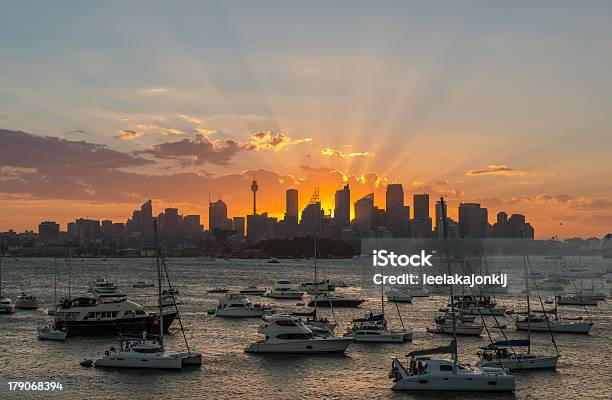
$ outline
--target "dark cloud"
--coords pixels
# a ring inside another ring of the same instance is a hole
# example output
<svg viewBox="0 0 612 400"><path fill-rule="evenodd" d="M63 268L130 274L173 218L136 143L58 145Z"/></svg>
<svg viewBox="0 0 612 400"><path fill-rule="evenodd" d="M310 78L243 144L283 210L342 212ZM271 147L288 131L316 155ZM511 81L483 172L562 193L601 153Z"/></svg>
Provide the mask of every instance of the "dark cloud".
<svg viewBox="0 0 612 400"><path fill-rule="evenodd" d="M201 165L205 163L220 165L228 165L233 157L242 149L240 145L234 141L230 140L211 140L204 135L197 133L194 139L183 139L178 141L162 143L154 145L149 149L137 152L137 154L147 154L162 159L171 159L195 165Z"/></svg>
<svg viewBox="0 0 612 400"><path fill-rule="evenodd" d="M525 175L525 173L521 171L515 170L505 165L491 164L484 168L475 170L470 170L465 174L469 176L490 175L515 176Z"/></svg>

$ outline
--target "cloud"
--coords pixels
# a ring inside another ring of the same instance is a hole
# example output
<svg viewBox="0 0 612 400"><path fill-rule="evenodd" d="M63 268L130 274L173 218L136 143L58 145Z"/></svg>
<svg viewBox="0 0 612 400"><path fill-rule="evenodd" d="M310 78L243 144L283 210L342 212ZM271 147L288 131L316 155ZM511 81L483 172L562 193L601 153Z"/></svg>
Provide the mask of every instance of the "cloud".
<svg viewBox="0 0 612 400"><path fill-rule="evenodd" d="M353 152L345 153L339 150L337 150L330 148L323 148L321 151L321 155L326 156L330 156L342 158L348 158L357 157L368 156L370 152Z"/></svg>
<svg viewBox="0 0 612 400"><path fill-rule="evenodd" d="M171 128L167 129L165 129L162 133L165 135L175 136L179 135L183 135L185 134L181 131L177 129Z"/></svg>
<svg viewBox="0 0 612 400"><path fill-rule="evenodd" d="M140 131L130 130L121 130L115 137L115 138L123 140L132 140L143 136L144 132Z"/></svg>
<svg viewBox="0 0 612 400"><path fill-rule="evenodd" d="M612 209L612 199L601 198L587 199L582 198L574 200L570 204L570 208L578 210L608 210Z"/></svg>
<svg viewBox="0 0 612 400"><path fill-rule="evenodd" d="M155 88L150 88L142 89L141 91L142 93L151 94L165 93L167 90L166 88L160 87L153 87Z"/></svg>
<svg viewBox="0 0 612 400"><path fill-rule="evenodd" d="M241 146L234 141L226 139L218 140L211 140L204 135L197 133L194 139L184 139L179 141L162 143L154 145L149 149L137 152L137 154L146 154L157 158L166 159L171 159L195 165L200 165L207 163L219 165L228 165L233 157L241 150Z"/></svg>
<svg viewBox="0 0 612 400"><path fill-rule="evenodd" d="M470 170L465 174L468 176L490 175L511 176L520 176L525 175L525 172L515 170L505 165L493 164L489 164L484 168L477 170Z"/></svg>
<svg viewBox="0 0 612 400"><path fill-rule="evenodd" d="M312 138L291 139L286 134L267 131L260 131L262 132L257 132L252 135L249 141L243 144L244 148L248 150L269 150L278 151L292 144L298 144L311 142Z"/></svg>
<svg viewBox="0 0 612 400"><path fill-rule="evenodd" d="M307 165L301 165L300 167L303 171L315 173L326 173L334 171L333 169L326 167L317 167L319 168L309 166Z"/></svg>
<svg viewBox="0 0 612 400"><path fill-rule="evenodd" d="M185 114L178 114L179 117L182 118L182 119L195 124L199 124L203 122L202 121L199 117Z"/></svg>

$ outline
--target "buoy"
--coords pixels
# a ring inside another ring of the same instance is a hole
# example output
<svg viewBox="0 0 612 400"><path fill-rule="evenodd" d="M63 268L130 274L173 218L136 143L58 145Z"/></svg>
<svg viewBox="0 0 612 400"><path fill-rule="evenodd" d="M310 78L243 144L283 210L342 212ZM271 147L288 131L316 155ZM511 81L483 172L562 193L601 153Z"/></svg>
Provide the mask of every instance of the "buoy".
<svg viewBox="0 0 612 400"><path fill-rule="evenodd" d="M93 361L88 359L84 359L84 360L80 362L80 365L84 367L92 367L93 365Z"/></svg>

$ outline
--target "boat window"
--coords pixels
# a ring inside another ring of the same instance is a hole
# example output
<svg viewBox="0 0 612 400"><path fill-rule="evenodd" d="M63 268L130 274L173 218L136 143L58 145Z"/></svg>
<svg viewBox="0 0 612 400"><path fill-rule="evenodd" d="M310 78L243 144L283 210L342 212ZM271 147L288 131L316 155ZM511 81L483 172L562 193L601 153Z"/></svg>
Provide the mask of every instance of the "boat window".
<svg viewBox="0 0 612 400"><path fill-rule="evenodd" d="M276 338L283 339L294 339L292 340L308 339L312 338L312 334L308 333L285 333L287 334L282 334L276 335Z"/></svg>
<svg viewBox="0 0 612 400"><path fill-rule="evenodd" d="M294 321L290 320L277 320L276 323L277 325L282 326L294 326L296 325Z"/></svg>
<svg viewBox="0 0 612 400"><path fill-rule="evenodd" d="M439 366L440 371L452 371L453 369L454 368L450 365L440 365L440 368Z"/></svg>

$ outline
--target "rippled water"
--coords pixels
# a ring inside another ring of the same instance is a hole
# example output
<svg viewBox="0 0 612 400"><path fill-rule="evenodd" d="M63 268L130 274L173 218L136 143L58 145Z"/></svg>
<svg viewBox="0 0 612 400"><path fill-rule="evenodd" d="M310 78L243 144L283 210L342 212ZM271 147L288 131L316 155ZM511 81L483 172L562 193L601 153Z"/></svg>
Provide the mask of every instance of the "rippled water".
<svg viewBox="0 0 612 400"><path fill-rule="evenodd" d="M190 344L205 355L202 369L178 372L107 370L80 367L79 360L100 356L116 340L112 338L70 338L65 343L40 341L36 337L37 323L44 323L47 306L53 299L53 259L3 259L3 292L14 300L21 290L28 290L43 300L38 312L20 310L10 316L0 314L0 398L38 398L52 395L58 398L140 398L271 399L322 399L513 398L513 395L427 394L412 394L393 392L387 375L392 356L401 356L408 351L448 343L448 337L427 333L426 328L447 302L443 297L417 298L410 304L398 305L404 321L414 335L414 341L404 344L352 344L343 356L270 356L246 354L243 349L250 343L261 338L257 331L258 319L229 320L207 315L206 310L215 306L219 295L206 293L207 289L217 286L242 287L248 285L268 286L276 279L288 278L296 282L312 279L312 267L309 261L284 261L280 264L268 264L257 261L232 260L209 263L192 259L170 259L168 263L172 281L180 291L181 310ZM518 372L516 397L520 399L555 398L611 398L609 353L612 348L612 310L609 300L590 308L595 324L590 335L556 335L561 354L557 371ZM153 303L155 289L134 289L130 286L140 279L151 280L154 276L151 260L138 259L73 259L71 263L71 287L73 294L86 293L87 283L99 277L111 280L136 301ZM335 309L335 315L339 324L336 333L342 333L351 318L381 307L375 290L350 287L338 291L363 296L369 300L360 309ZM63 382L64 390L60 393L8 393L6 380L50 380ZM327 279L360 283L359 267L350 261L333 261L322 262ZM459 338L460 356L463 362L476 364L478 346L488 339L483 338ZM534 334L533 352L554 352L548 334ZM169 348L179 349L183 342L176 323L166 341ZM509 308L521 309L524 301L517 296L498 300ZM67 291L67 261L61 260L61 292ZM525 337L525 333L514 331L512 320L507 316L508 335L513 338ZM390 325L399 326L395 305L389 305ZM519 283L522 269L510 270L511 282ZM578 307L565 307L565 315L574 315L582 310ZM612 266L612 260L599 261L601 268ZM269 303L272 299L251 297L255 301ZM331 310L322 313L332 319ZM279 301L291 306L295 301Z"/></svg>

